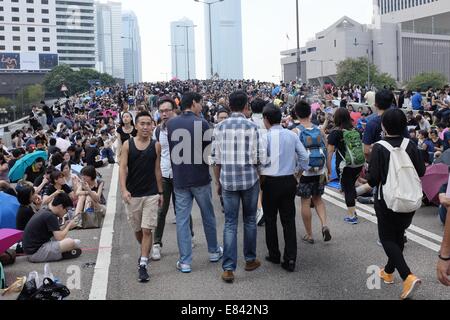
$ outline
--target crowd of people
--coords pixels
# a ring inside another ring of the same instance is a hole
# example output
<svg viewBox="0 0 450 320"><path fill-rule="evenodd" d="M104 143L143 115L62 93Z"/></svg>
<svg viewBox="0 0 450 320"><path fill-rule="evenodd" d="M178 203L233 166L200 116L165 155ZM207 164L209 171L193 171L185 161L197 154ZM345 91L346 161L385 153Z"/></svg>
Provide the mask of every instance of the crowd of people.
<svg viewBox="0 0 450 320"><path fill-rule="evenodd" d="M105 213L104 183L97 169L117 162L120 167L120 187L130 225L140 246L138 277L140 282L150 281L149 260L161 260L166 217L172 200L176 221L179 257L175 267L184 274L192 271L193 230L191 213L194 198L199 206L211 264L222 260L223 281L233 283L237 266L237 236L240 203L243 207L245 271L252 272L262 265L256 254L257 225L264 226L268 253L265 259L289 272L295 272L297 262L296 197L301 199L300 212L306 233L300 239L311 246L316 242L312 225L312 211L316 211L321 223L320 235L326 243L332 240L332 233L327 221L326 205L322 197L335 170L348 208L343 222L353 225L359 224L355 201L374 203L378 220L379 238L389 260L379 276L387 283L393 283L395 269L399 272L403 281L402 299L410 298L421 282L410 270L403 256L405 230L410 226L417 207L417 194L412 192L408 205L391 191L393 158L408 162L413 185L425 173L426 167L444 158L450 147L450 91L448 86L440 90L429 89L424 97L402 91L397 94L388 88L375 92L356 85L317 88L291 83L273 84L254 81L192 80L141 84L127 87L94 88L87 94L73 96L50 107L43 103L33 107L29 125L13 134L12 148L0 148L0 177L2 190L16 196L21 204L17 217L17 228L25 231L21 247L32 263L76 258L82 254L79 240L68 238L69 230L76 228L99 228ZM440 280L447 285L450 270L449 223L445 223L446 233L439 263ZM213 180L222 205L225 218L223 246L219 245L211 184ZM37 158L18 181L10 181L9 174L23 157L44 150L47 156ZM444 224L449 202L442 186L440 215ZM277 228L278 213L283 227L284 251L280 251ZM45 115L45 122L40 122L40 115Z"/></svg>

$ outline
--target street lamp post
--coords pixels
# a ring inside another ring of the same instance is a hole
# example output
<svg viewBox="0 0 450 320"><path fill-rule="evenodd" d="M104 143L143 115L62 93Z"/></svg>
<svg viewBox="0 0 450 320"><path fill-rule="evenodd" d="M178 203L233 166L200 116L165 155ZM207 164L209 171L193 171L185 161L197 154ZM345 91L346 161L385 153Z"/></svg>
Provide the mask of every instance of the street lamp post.
<svg viewBox="0 0 450 320"><path fill-rule="evenodd" d="M296 14L297 34L297 82L299 82L301 78L301 60L300 56L301 54L300 47L299 20L299 2L300 1L296 0Z"/></svg>
<svg viewBox="0 0 450 320"><path fill-rule="evenodd" d="M175 63L176 75L175 75L178 80L178 55L177 48L180 47L184 47L184 45L169 45L169 47L174 47L175 49Z"/></svg>
<svg viewBox="0 0 450 320"><path fill-rule="evenodd" d="M131 50L132 68L133 84L136 83L135 77L135 73L134 56L135 52L134 51L134 41L133 37L128 37L122 36L122 39L129 39L131 43Z"/></svg>
<svg viewBox="0 0 450 320"><path fill-rule="evenodd" d="M224 0L217 0L212 2L208 2L200 0L193 0L196 2L202 3L206 5L208 5L209 27L210 55L210 66L211 78L214 77L213 64L213 59L212 40L212 30L211 11L211 5L221 2L226 1Z"/></svg>
<svg viewBox="0 0 450 320"><path fill-rule="evenodd" d="M181 26L183 25L178 25L175 27L180 28L185 28L186 34L186 56L187 60L188 76L188 80L190 80L190 62L189 45L189 32L188 34L189 28L194 28L198 26L196 25L187 25Z"/></svg>
<svg viewBox="0 0 450 320"><path fill-rule="evenodd" d="M368 80L367 84L368 90L371 90L370 75L370 49L371 45L369 44L364 44L358 43L356 37L355 39L354 46L363 46L367 47L367 66L368 76ZM384 44L380 42L376 44L378 45L382 45ZM373 50L373 44L372 46L372 52Z"/></svg>

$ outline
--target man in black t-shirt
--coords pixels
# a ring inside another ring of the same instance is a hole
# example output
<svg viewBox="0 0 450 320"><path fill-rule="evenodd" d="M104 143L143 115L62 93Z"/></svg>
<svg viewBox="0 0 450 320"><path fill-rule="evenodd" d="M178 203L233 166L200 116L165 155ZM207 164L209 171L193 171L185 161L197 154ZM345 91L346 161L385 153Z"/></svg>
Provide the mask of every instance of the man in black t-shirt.
<svg viewBox="0 0 450 320"><path fill-rule="evenodd" d="M43 209L33 216L26 226L23 237L23 245L24 251L28 256L28 260L33 263L38 263L58 261L64 259L73 259L81 256L80 241L71 239L67 237L70 230L76 227L76 222L72 220L61 230L59 224L58 217L61 218L67 214L68 209L72 207L72 202L69 196L65 192L57 195L47 209Z"/></svg>

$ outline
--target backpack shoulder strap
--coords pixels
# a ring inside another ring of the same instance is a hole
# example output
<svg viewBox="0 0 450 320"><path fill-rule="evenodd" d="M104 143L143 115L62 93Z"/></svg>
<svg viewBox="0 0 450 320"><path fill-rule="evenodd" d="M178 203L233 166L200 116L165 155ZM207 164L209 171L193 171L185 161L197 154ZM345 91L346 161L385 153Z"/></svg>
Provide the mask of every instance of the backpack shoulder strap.
<svg viewBox="0 0 450 320"><path fill-rule="evenodd" d="M376 143L380 145L381 145L385 148L390 152L392 152L394 149L394 147L390 144L387 142L383 140L380 141Z"/></svg>
<svg viewBox="0 0 450 320"><path fill-rule="evenodd" d="M157 143L158 142L160 142L160 138L161 128L159 125L156 129L155 134Z"/></svg>
<svg viewBox="0 0 450 320"><path fill-rule="evenodd" d="M401 149L405 150L405 152L409 144L410 140L405 138L404 138L402 143L401 145Z"/></svg>

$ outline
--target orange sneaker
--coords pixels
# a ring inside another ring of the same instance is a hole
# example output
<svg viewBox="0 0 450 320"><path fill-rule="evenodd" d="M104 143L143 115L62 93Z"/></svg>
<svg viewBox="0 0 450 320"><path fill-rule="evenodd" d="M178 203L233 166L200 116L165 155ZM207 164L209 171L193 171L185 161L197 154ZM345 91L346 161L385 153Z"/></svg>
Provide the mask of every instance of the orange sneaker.
<svg viewBox="0 0 450 320"><path fill-rule="evenodd" d="M386 273L384 269L383 268L380 272L380 277L384 282L386 284L394 284L394 274L390 274Z"/></svg>
<svg viewBox="0 0 450 320"><path fill-rule="evenodd" d="M401 300L409 299L413 297L414 294L417 290L421 284L422 282L418 277L412 274L408 276L408 278L404 281L403 286L403 291L401 296Z"/></svg>

